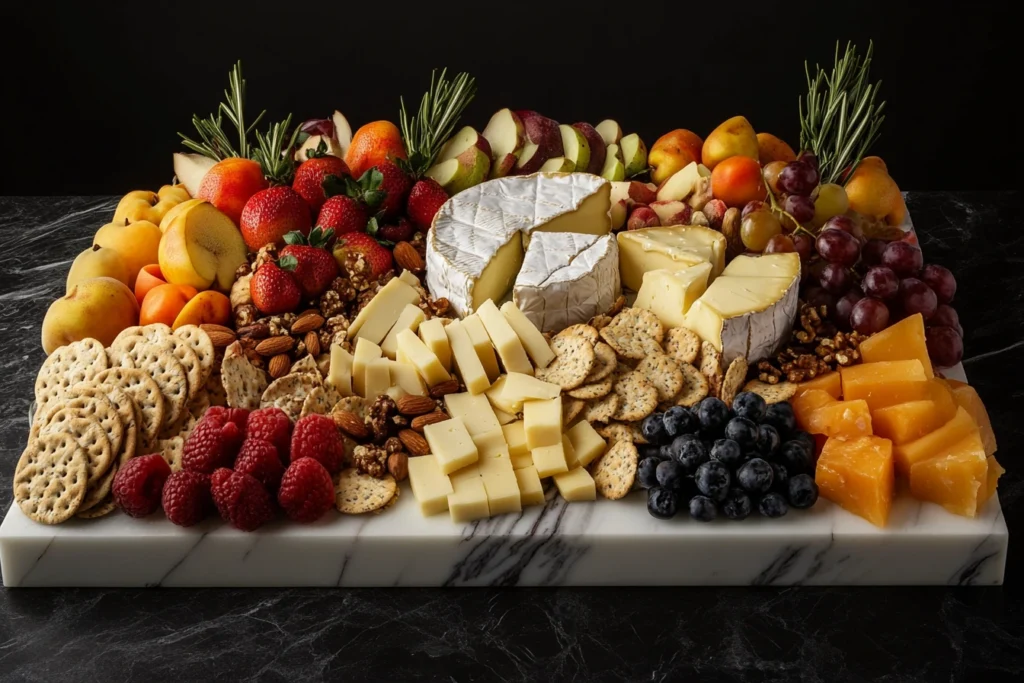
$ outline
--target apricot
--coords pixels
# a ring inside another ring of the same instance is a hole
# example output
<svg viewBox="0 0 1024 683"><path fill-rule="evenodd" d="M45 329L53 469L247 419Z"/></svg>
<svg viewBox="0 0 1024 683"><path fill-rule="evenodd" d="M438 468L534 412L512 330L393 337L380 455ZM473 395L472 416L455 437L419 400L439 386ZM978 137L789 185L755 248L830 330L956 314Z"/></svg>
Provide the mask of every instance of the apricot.
<svg viewBox="0 0 1024 683"><path fill-rule="evenodd" d="M847 440L831 438L826 442L817 461L815 479L821 496L880 527L885 527L890 512L895 484L892 444L886 439L875 436L864 436Z"/></svg>
<svg viewBox="0 0 1024 683"><path fill-rule="evenodd" d="M351 172L352 178L358 178L367 170L383 161L396 158L403 159L407 158L399 129L392 122L382 120L365 124L357 130L353 137L344 159Z"/></svg>
<svg viewBox="0 0 1024 683"><path fill-rule="evenodd" d="M761 173L761 167L757 160L744 156L732 156L720 162L712 171L711 182L713 196L725 202L728 206L741 207L751 201L760 201L765 199L767 193Z"/></svg>
<svg viewBox="0 0 1024 683"><path fill-rule="evenodd" d="M153 323L163 323L171 327L188 301L197 295L197 290L187 285L165 284L153 288L146 294L140 309L139 319L141 326Z"/></svg>
<svg viewBox="0 0 1024 683"><path fill-rule="evenodd" d="M144 266L157 262L161 235L159 227L149 221L141 220L125 225L114 223L106 224L97 231L93 239L93 244L114 250L120 255L128 269L128 283L135 283L138 273Z"/></svg>
<svg viewBox="0 0 1024 683"><path fill-rule="evenodd" d="M807 418L806 430L813 434L821 434L831 438L836 437L848 439L872 434L872 417L866 402L862 400L846 400L832 402L813 411Z"/></svg>
<svg viewBox="0 0 1024 683"><path fill-rule="evenodd" d="M229 298L223 292L211 291L200 292L187 301L178 314L171 326L175 330L185 325L217 324L224 325L229 322L231 315L231 306Z"/></svg>
<svg viewBox="0 0 1024 683"><path fill-rule="evenodd" d="M68 273L66 284L66 294L70 292L76 284L97 277L112 277L130 286L129 273L128 267L117 251L97 245L93 245L82 252L75 258Z"/></svg>
<svg viewBox="0 0 1024 683"><path fill-rule="evenodd" d="M735 116L722 123L707 136L702 147L701 157L703 165L712 170L722 161L732 156L744 156L755 160L759 159L759 148L757 139L753 128L744 116Z"/></svg>
<svg viewBox="0 0 1024 683"><path fill-rule="evenodd" d="M986 496L988 488L988 462L980 436L974 433L949 446L943 454L914 464L910 469L909 480L911 495L919 500L937 503L952 513L967 517L975 517Z"/></svg>
<svg viewBox="0 0 1024 683"><path fill-rule="evenodd" d="M841 398L842 392L841 376L839 372L828 372L813 379L802 382L797 385L797 395L813 390L820 390L824 391L835 399Z"/></svg>
<svg viewBox="0 0 1024 683"><path fill-rule="evenodd" d="M898 186L885 169L884 164L879 158L878 162L861 162L852 175L846 180L845 188L849 201L850 209L866 216L885 220L890 225L898 225L906 214L906 208Z"/></svg>
<svg viewBox="0 0 1024 683"><path fill-rule="evenodd" d="M648 155L648 163L652 168L651 181L659 185L675 173L694 161L700 163L703 140L697 135L688 129L675 129L661 136L650 149Z"/></svg>
<svg viewBox="0 0 1024 683"><path fill-rule="evenodd" d="M184 186L180 185L164 185L158 192L144 191L133 191L126 194L118 203L112 223L123 224L144 220L159 225L165 214L175 206L191 198Z"/></svg>
<svg viewBox="0 0 1024 683"><path fill-rule="evenodd" d="M42 324L41 340L44 351L49 354L59 347L75 341L91 337L108 346L123 329L138 324L139 306L132 291L122 281L109 277L97 277L78 283L64 296L52 302L47 311Z"/></svg>
<svg viewBox="0 0 1024 683"><path fill-rule="evenodd" d="M759 149L759 154L758 159L761 165L776 161L790 162L796 160L796 155L793 149L784 141L776 136L769 133L757 133L756 137Z"/></svg>
<svg viewBox="0 0 1024 683"><path fill-rule="evenodd" d="M167 283L161 272L158 264L150 264L141 269L135 282L134 292L140 305L149 291L157 286L162 285Z"/></svg>
<svg viewBox="0 0 1024 683"><path fill-rule="evenodd" d="M269 186L258 163L249 159L237 158L228 158L217 163L208 170L200 185L196 198L210 203L229 217L236 226L240 224L240 217L245 204L252 195Z"/></svg>

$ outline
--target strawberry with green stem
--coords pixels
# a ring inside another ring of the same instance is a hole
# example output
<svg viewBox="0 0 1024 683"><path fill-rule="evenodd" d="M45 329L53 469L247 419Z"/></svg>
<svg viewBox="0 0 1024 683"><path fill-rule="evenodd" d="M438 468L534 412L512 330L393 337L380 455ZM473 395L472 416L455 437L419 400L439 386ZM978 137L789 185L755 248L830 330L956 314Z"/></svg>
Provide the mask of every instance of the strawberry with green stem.
<svg viewBox="0 0 1024 683"><path fill-rule="evenodd" d="M328 289L333 280L338 274L338 263L328 249L334 237L334 230L317 227L310 232L308 238L300 232L290 232L283 238L287 244L279 253L278 265L284 269L290 271L304 297L308 299L314 299Z"/></svg>
<svg viewBox="0 0 1024 683"><path fill-rule="evenodd" d="M350 233L339 237L334 249L334 253L339 263L345 263L350 256L361 255L366 261L370 268L369 279L375 280L392 268L393 262L392 253L378 242L375 238L365 233Z"/></svg>

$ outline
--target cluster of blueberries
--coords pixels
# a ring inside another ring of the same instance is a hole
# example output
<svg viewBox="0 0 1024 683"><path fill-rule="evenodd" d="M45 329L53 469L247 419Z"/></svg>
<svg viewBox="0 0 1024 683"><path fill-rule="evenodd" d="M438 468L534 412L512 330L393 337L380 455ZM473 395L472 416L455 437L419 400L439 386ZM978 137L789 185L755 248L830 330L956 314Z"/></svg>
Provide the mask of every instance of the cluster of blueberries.
<svg viewBox="0 0 1024 683"><path fill-rule="evenodd" d="M784 516L790 507L804 509L813 506L818 497L818 489L813 477L815 462L815 440L808 432L798 430L791 406L786 402L769 405L757 394L743 391L735 397L731 410L722 400L712 397L705 398L693 408L679 406L646 417L640 428L648 443L639 447L640 460L637 475L640 486L648 491L647 507L652 516L664 519L675 517L681 505L686 505L691 518L704 522L712 521L720 514L729 519L740 520L750 515L756 507L761 515L772 518Z"/></svg>

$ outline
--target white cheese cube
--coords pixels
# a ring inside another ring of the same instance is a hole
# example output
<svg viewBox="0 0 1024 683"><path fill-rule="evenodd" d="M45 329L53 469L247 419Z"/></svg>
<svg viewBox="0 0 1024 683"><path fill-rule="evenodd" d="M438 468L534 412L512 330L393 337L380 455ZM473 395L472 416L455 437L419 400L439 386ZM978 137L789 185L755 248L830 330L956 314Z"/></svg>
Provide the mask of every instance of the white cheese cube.
<svg viewBox="0 0 1024 683"><path fill-rule="evenodd" d="M402 363L395 361L390 361L389 364L391 379L391 385L400 388L404 395L426 396L427 392L425 384L414 366L408 363Z"/></svg>
<svg viewBox="0 0 1024 683"><path fill-rule="evenodd" d="M544 400L534 400L523 402L524 426L528 445L531 451L537 448L561 443L562 429L562 406L559 398Z"/></svg>
<svg viewBox="0 0 1024 683"><path fill-rule="evenodd" d="M398 278L394 278L387 283L359 313L348 329L348 338L365 338L377 345L381 342L398 319L406 304L417 304L421 301L418 291Z"/></svg>
<svg viewBox="0 0 1024 683"><path fill-rule="evenodd" d="M528 450L526 453L510 455L510 460L514 469L516 470L534 466L532 455Z"/></svg>
<svg viewBox="0 0 1024 683"><path fill-rule="evenodd" d="M573 448L578 462L581 466L586 467L599 456L603 454L607 446L606 442L596 431L588 421L581 421L574 426L566 433Z"/></svg>
<svg viewBox="0 0 1024 683"><path fill-rule="evenodd" d="M390 360L383 358L378 358L367 363L365 374L365 390L364 397L371 402L382 394L386 393L391 385Z"/></svg>
<svg viewBox="0 0 1024 683"><path fill-rule="evenodd" d="M419 279L415 274L407 270L403 270L398 279L407 284L415 288L421 286Z"/></svg>
<svg viewBox="0 0 1024 683"><path fill-rule="evenodd" d="M419 307L412 304L407 304L401 312L397 320L394 324L381 344L381 348L385 356L392 360L396 359L397 347L397 336L400 331L408 329L416 332L420 324L424 321L425 317L424 312Z"/></svg>
<svg viewBox="0 0 1024 683"><path fill-rule="evenodd" d="M469 392L475 394L479 394L488 389L491 383L464 325L459 321L454 321L444 328L454 360L454 366Z"/></svg>
<svg viewBox="0 0 1024 683"><path fill-rule="evenodd" d="M485 393L494 408L512 414L519 414L522 410L522 401L517 402L506 400L503 393L506 380L506 375L501 375L491 386Z"/></svg>
<svg viewBox="0 0 1024 683"><path fill-rule="evenodd" d="M526 439L523 421L520 420L501 427L502 429L505 441L509 448L510 455L514 456L526 454L529 454L529 448Z"/></svg>
<svg viewBox="0 0 1024 683"><path fill-rule="evenodd" d="M421 340L410 330L402 330L398 336L398 344L408 362L414 365L420 375L430 387L450 379L450 375L443 367L435 354L431 352Z"/></svg>
<svg viewBox="0 0 1024 683"><path fill-rule="evenodd" d="M445 332L445 326L440 318L431 318L433 319L423 321L419 326L418 333L424 343L438 358L444 368L450 371L452 358L451 351L447 336Z"/></svg>
<svg viewBox="0 0 1024 683"><path fill-rule="evenodd" d="M508 513L519 513L522 509L521 497L517 479L511 465L505 458L504 462L508 465L507 470L503 469L499 470L493 469L489 471L481 468L483 482L488 502L489 512L491 516Z"/></svg>
<svg viewBox="0 0 1024 683"><path fill-rule="evenodd" d="M492 382L497 378L499 371L496 353L482 321L477 314L465 317L461 322L471 341L474 349L487 375L488 380Z"/></svg>
<svg viewBox="0 0 1024 683"><path fill-rule="evenodd" d="M479 456L479 462L482 464L485 459L503 457L507 459L509 455L508 447L505 441L503 432L500 428L497 430L490 431L475 435L471 435L472 439L478 450Z"/></svg>
<svg viewBox="0 0 1024 683"><path fill-rule="evenodd" d="M342 397L353 395L352 377L353 369L353 355L337 344L332 344L330 350L330 363L327 384L334 388Z"/></svg>
<svg viewBox="0 0 1024 683"><path fill-rule="evenodd" d="M580 466L574 449L569 438L566 434L562 434L562 443L564 456L567 467L571 470L579 466Z"/></svg>
<svg viewBox="0 0 1024 683"><path fill-rule="evenodd" d="M683 270L675 271L661 269L647 272L643 276L643 282L633 307L650 310L667 328L683 327L685 315L692 305L705 291L711 271L711 264L702 263Z"/></svg>
<svg viewBox="0 0 1024 683"><path fill-rule="evenodd" d="M534 369L519 338L492 300L488 300L479 306L477 312L495 349L496 349L504 367L507 372L516 372L530 375L534 374Z"/></svg>
<svg viewBox="0 0 1024 683"><path fill-rule="evenodd" d="M503 401L513 405L521 404L528 400L541 400L558 398L561 394L561 386L540 380L532 376L516 372L508 372L501 393Z"/></svg>
<svg viewBox="0 0 1024 683"><path fill-rule="evenodd" d="M442 512L448 509L448 497L454 490L448 477L442 471L433 453L427 455L408 458L408 477L413 494L419 505L422 515L428 516Z"/></svg>
<svg viewBox="0 0 1024 683"><path fill-rule="evenodd" d="M588 471L582 467L577 467L567 472L554 475L554 482L563 498L568 502L596 501L596 488L594 480Z"/></svg>
<svg viewBox="0 0 1024 683"><path fill-rule="evenodd" d="M437 459L443 474L450 474L476 462L478 458L478 451L462 419L457 417L429 425L424 428L424 436L433 454Z"/></svg>
<svg viewBox="0 0 1024 683"><path fill-rule="evenodd" d="M545 502L543 487L537 471L534 467L530 466L522 469L517 469L514 472L520 492L521 506L539 505L543 505Z"/></svg>
<svg viewBox="0 0 1024 683"><path fill-rule="evenodd" d="M533 464L541 478L551 476L559 473L568 471L568 466L565 460L564 450L561 442L550 446L537 447L531 450Z"/></svg>
<svg viewBox="0 0 1024 683"><path fill-rule="evenodd" d="M554 359L555 355L548 342L534 324L520 310L514 302L509 301L502 305L500 309L512 328L519 338L535 367L544 368Z"/></svg>
<svg viewBox="0 0 1024 683"><path fill-rule="evenodd" d="M489 517L490 513L486 491L482 478L477 473L468 473L463 476L452 476L451 480L454 491L448 497L448 506L452 522L464 523Z"/></svg>
<svg viewBox="0 0 1024 683"><path fill-rule="evenodd" d="M517 416L503 411L499 409L495 408L494 411L496 417L501 425L509 424L517 420Z"/></svg>
<svg viewBox="0 0 1024 683"><path fill-rule="evenodd" d="M445 395L445 403L448 414L452 417L458 417L463 420L471 436L483 435L489 432L501 432L501 427L485 395L481 394L476 395L466 392Z"/></svg>
<svg viewBox="0 0 1024 683"><path fill-rule="evenodd" d="M360 338L356 343L353 357L352 372L352 388L355 395L361 396L365 396L365 381L367 365L371 362L382 357L382 352L379 346L368 339Z"/></svg>

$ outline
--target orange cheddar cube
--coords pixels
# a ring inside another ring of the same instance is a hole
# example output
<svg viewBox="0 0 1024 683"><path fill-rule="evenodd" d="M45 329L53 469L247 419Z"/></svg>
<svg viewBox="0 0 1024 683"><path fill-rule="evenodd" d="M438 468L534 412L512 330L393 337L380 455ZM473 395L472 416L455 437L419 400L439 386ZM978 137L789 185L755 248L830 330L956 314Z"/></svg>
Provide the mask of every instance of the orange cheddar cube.
<svg viewBox="0 0 1024 683"><path fill-rule="evenodd" d="M860 344L859 349L864 363L870 363L916 359L920 361L927 378L933 377L934 373L926 345L925 328L922 314L918 313L908 317L899 322L872 336Z"/></svg>
<svg viewBox="0 0 1024 683"><path fill-rule="evenodd" d="M873 429L875 434L891 440L894 445L904 444L917 439L937 429L947 422L949 418L941 414L934 400L919 400L890 406L872 411L871 413Z"/></svg>
<svg viewBox="0 0 1024 683"><path fill-rule="evenodd" d="M835 437L849 439L872 434L872 417L867 403L862 399L852 401L838 401L821 407L811 413L808 419L806 430L813 434L822 434L830 438Z"/></svg>
<svg viewBox="0 0 1024 683"><path fill-rule="evenodd" d="M830 372L807 381L797 384L797 395L812 390L820 390L824 391L836 399L841 398L842 394L841 374L837 372Z"/></svg>
<svg viewBox="0 0 1024 683"><path fill-rule="evenodd" d="M968 413L962 408L958 408L954 418L928 434L910 442L894 446L893 452L897 473L903 476L909 476L912 466L920 462L936 457L946 455L951 447L969 436L978 432L978 428Z"/></svg>
<svg viewBox="0 0 1024 683"><path fill-rule="evenodd" d="M849 440L828 439L817 462L815 478L821 496L880 527L885 526L890 512L894 489L894 473L891 441L875 436L865 436Z"/></svg>
<svg viewBox="0 0 1024 683"><path fill-rule="evenodd" d="M998 479L1005 473L1005 469L997 462L994 456L988 456L987 461L988 470L986 484L983 490L983 494L979 496L978 507L979 512L986 502L995 494L998 484ZM984 438L982 435L982 441L984 446Z"/></svg>
<svg viewBox="0 0 1024 683"><path fill-rule="evenodd" d="M795 417L798 425L803 429L805 429L811 414L816 410L824 406L837 402L835 398L823 390L816 389L804 392L793 398L791 402Z"/></svg>
<svg viewBox="0 0 1024 683"><path fill-rule="evenodd" d="M991 456L996 452L997 448L996 438L985 406L974 388L964 383L950 380L948 384L957 405L964 408L971 416L977 425L981 435L982 441L985 446L986 455Z"/></svg>
<svg viewBox="0 0 1024 683"><path fill-rule="evenodd" d="M887 361L840 368L844 400L864 399L872 410L910 401L927 399L929 390L928 380L923 367L919 360Z"/></svg>
<svg viewBox="0 0 1024 683"><path fill-rule="evenodd" d="M963 439L947 447L941 455L914 464L910 470L909 482L911 494L919 500L937 503L952 513L967 517L975 517L979 508L979 502L983 503L988 484L988 464L980 434L976 431Z"/></svg>
<svg viewBox="0 0 1024 683"><path fill-rule="evenodd" d="M947 422L953 418L957 410L958 406L951 388L947 381L937 377L929 380L927 391L928 399L934 401L938 412L942 417L942 422Z"/></svg>

